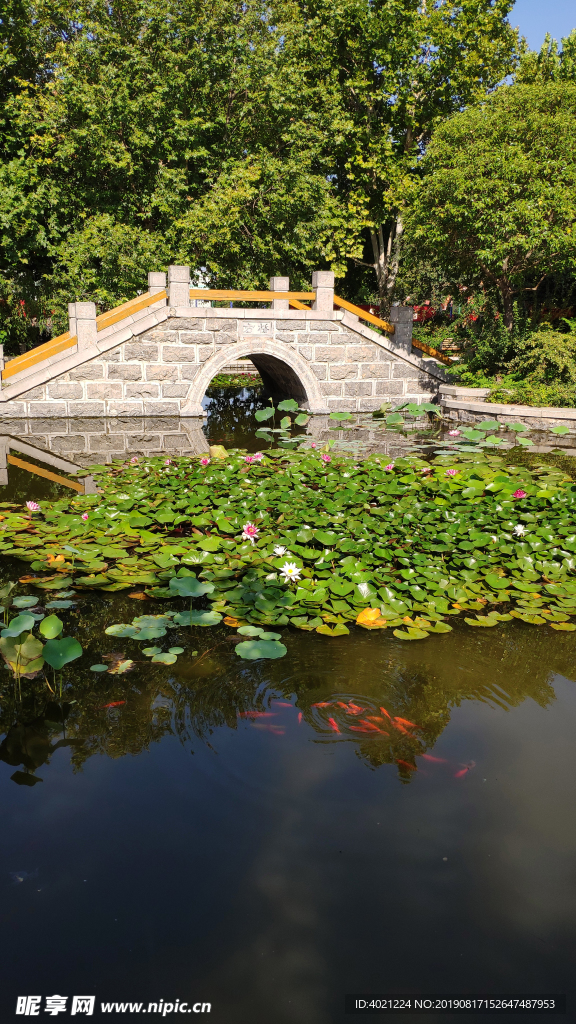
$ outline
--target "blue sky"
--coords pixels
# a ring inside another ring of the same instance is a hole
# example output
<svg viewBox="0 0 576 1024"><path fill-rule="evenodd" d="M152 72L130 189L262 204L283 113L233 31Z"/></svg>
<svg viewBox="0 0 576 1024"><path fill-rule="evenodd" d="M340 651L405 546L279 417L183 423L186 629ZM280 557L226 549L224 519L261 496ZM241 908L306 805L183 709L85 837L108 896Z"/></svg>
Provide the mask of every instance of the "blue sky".
<svg viewBox="0 0 576 1024"><path fill-rule="evenodd" d="M559 41L563 36L567 36L576 25L576 5L575 0L525 0L517 0L509 16L510 23L514 26L518 26L521 34L525 36L531 49L540 49L547 31Z"/></svg>

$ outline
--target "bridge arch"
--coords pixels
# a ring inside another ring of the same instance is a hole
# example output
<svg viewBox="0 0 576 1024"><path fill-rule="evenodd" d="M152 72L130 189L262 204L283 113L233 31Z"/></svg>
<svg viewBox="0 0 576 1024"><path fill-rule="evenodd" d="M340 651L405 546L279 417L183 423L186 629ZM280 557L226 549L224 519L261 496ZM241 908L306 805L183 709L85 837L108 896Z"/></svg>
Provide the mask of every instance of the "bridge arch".
<svg viewBox="0 0 576 1024"><path fill-rule="evenodd" d="M308 363L298 352L286 345L270 340L254 338L245 341L224 346L208 359L190 387L186 401L180 412L180 416L204 416L202 400L212 379L230 363L244 357L249 357L257 368L268 385L294 398L311 413L328 413L327 403L320 390L318 382Z"/></svg>

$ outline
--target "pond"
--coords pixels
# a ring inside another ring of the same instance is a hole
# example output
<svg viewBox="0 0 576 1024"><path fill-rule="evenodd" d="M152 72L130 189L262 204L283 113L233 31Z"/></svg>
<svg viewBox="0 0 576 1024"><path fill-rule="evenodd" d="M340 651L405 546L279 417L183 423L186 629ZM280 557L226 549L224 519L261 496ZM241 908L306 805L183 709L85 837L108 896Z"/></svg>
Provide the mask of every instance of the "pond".
<svg viewBox="0 0 576 1024"><path fill-rule="evenodd" d="M101 1004L140 1003L150 1019L170 1019L183 1002L220 1024L330 1024L357 1018L344 1012L345 994L566 994L573 1015L576 996L576 771L576 638L513 618L490 630L475 629L454 615L451 632L406 644L389 630L352 629L342 637L282 628L286 656L277 660L241 661L224 624L207 629L171 624L165 644L183 649L174 665L158 664L139 654L130 638L104 634L105 627L167 606L151 598L141 604L126 592L77 591L70 608L57 611L88 653L70 667L64 696L22 680L20 693L6 670L1 693L0 762L3 820L0 860L2 958L1 1021L14 1019L18 996L41 995L40 1017L46 1013L46 997L66 997L64 1020L76 996L95 996L94 1016L104 1016ZM263 401L247 390L236 401L228 392L213 397L206 429L211 442L257 450L251 414ZM15 467L4 501L56 496L64 492L52 481L28 487L29 474ZM23 577L23 563L4 556L3 580ZM115 672L93 673L89 667L104 658ZM136 1007L106 1011L138 1020ZM42 595L42 608L58 595ZM393 1020L423 1018L394 1013Z"/></svg>

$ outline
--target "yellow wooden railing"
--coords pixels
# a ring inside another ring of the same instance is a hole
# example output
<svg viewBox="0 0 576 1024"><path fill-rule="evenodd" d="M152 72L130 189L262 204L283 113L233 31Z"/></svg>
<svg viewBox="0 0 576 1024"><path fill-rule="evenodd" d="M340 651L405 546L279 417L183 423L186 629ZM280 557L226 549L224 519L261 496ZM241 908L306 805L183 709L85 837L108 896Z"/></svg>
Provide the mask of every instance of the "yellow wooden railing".
<svg viewBox="0 0 576 1024"><path fill-rule="evenodd" d="M69 331L6 362L2 375L2 381L32 367L77 344L77 335L72 335ZM101 331L110 326L158 301L166 298L166 292L162 291L155 294L146 293L131 300L105 313L101 314L96 318L97 330Z"/></svg>
<svg viewBox="0 0 576 1024"><path fill-rule="evenodd" d="M30 463L26 462L8 454L7 461L10 464L34 474L74 490L80 493L84 494L84 485L56 474Z"/></svg>
<svg viewBox="0 0 576 1024"><path fill-rule="evenodd" d="M420 341L413 338L412 341L412 347L420 350L438 360L444 364L450 366L452 365L452 360L436 349Z"/></svg>
<svg viewBox="0 0 576 1024"><path fill-rule="evenodd" d="M315 292L268 291L223 289L190 289L190 299L271 302L277 299L287 299L291 307L300 310L309 310L310 306L304 304L301 300L315 300ZM69 331L29 351L6 362L2 375L2 381L32 367L76 345L78 337ZM97 330L99 332L157 302L167 298L167 294L164 290L154 294L146 293L124 303L107 312L101 314L96 318ZM395 330L394 325L335 295L333 304L354 314L362 319L392 335ZM414 340L412 345L450 366L451 361L441 353L420 342Z"/></svg>
<svg viewBox="0 0 576 1024"><path fill-rule="evenodd" d="M353 313L360 318L365 320L370 323L383 329L388 333L392 334L396 331L394 325L381 319L344 299L334 295L334 305Z"/></svg>

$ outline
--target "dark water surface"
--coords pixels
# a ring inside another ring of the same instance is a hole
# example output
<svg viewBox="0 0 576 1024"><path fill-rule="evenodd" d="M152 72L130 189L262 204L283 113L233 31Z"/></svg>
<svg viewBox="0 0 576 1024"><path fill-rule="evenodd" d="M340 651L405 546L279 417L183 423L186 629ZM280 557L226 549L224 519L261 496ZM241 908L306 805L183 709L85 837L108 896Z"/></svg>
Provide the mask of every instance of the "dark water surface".
<svg viewBox="0 0 576 1024"><path fill-rule="evenodd" d="M145 662L133 641L104 636L104 627L165 605L85 591L71 612L61 613L88 653L69 672L64 706L31 687L21 705L5 680L0 701L2 832L0 847L0 1022L14 1020L17 995L68 995L68 1014L72 995L96 995L96 1017L101 1001L212 1003L208 1019L221 1024L325 1024L355 1019L343 1013L345 992L566 992L572 1021L576 1006L576 639L516 621L481 631L453 618L454 633L405 644L386 631L361 631L337 639L282 629L289 654L279 661L243 662L236 655L227 628L171 630L164 646L177 643L187 650L171 668ZM380 708L417 725L413 736L391 727L389 737L356 732L359 717L349 714L351 700L367 715L382 716ZM88 667L115 650L138 662L127 676L93 675ZM12 562L2 576L14 579L23 566ZM393 1020L448 1020L442 1013L432 1018L395 1016ZM141 1014L102 1014L109 1019L141 1019Z"/></svg>

